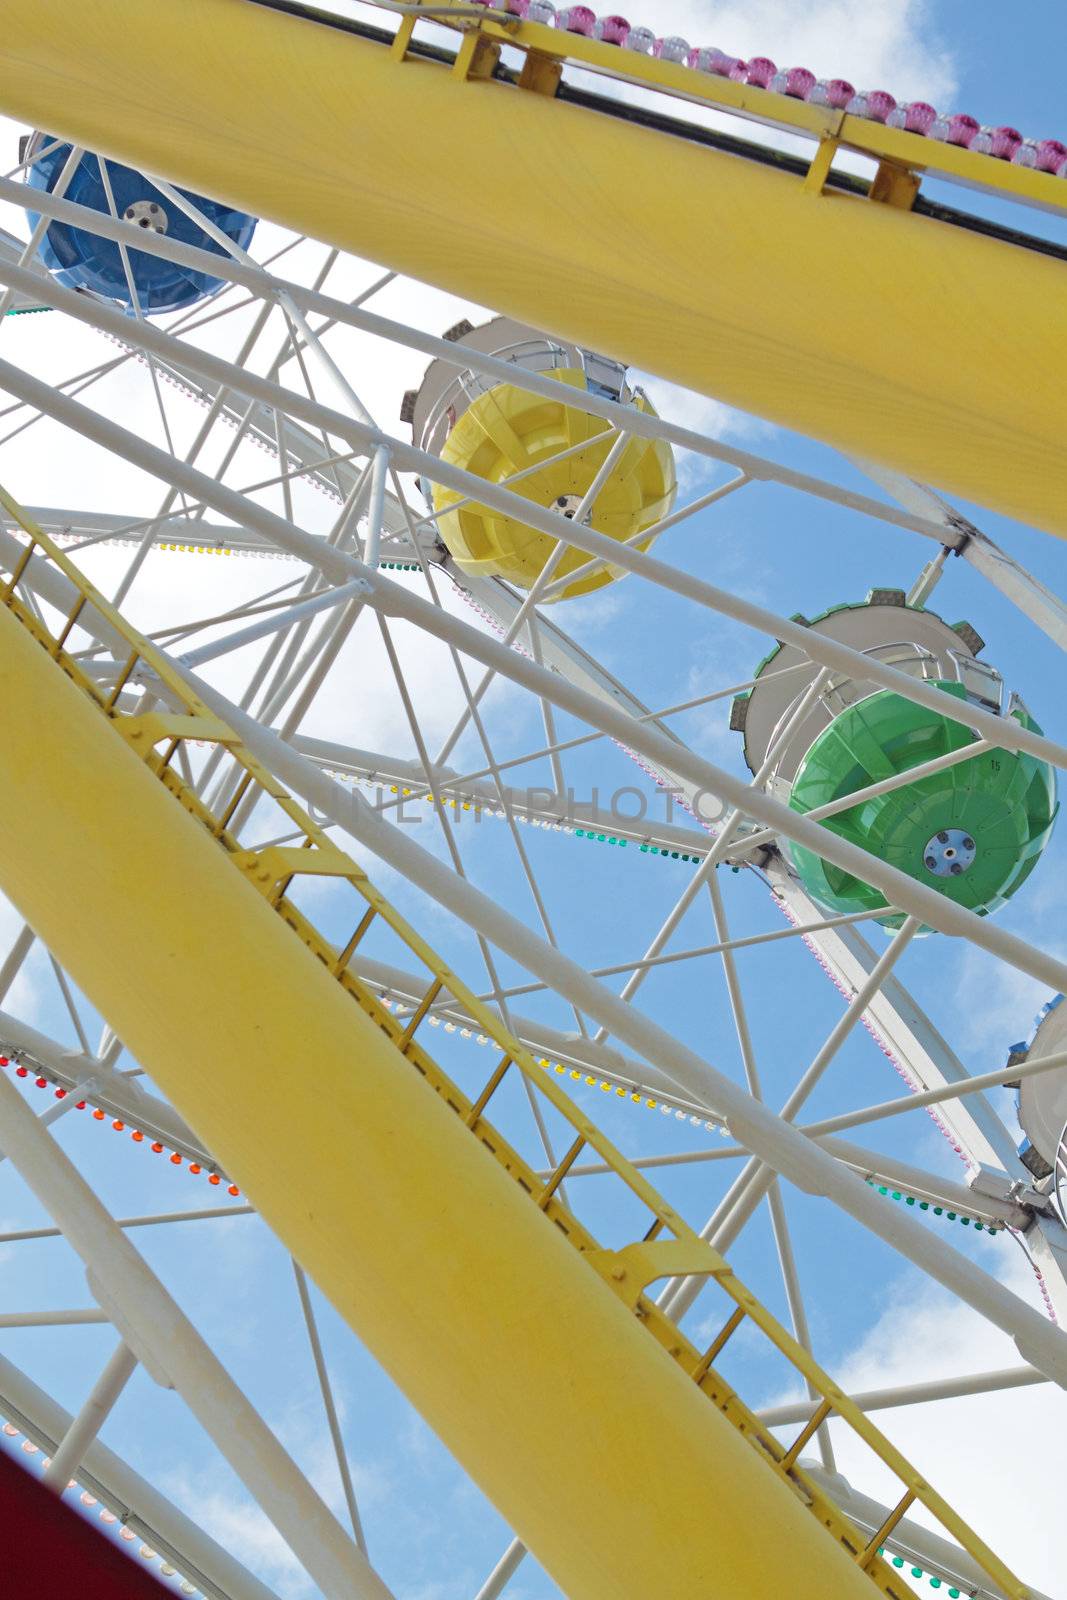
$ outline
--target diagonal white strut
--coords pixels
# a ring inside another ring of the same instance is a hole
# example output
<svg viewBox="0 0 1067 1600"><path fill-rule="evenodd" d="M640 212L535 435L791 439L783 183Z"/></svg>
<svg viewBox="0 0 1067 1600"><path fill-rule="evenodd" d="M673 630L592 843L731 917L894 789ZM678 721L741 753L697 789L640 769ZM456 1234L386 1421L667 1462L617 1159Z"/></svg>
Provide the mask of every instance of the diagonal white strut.
<svg viewBox="0 0 1067 1600"><path fill-rule="evenodd" d="M598 1021L722 1117L736 1137L770 1166L808 1192L828 1197L1009 1334L1026 1360L1067 1388L1067 1337L1001 1284L899 1210L888 1206L861 1180L652 1021L620 999L405 835L405 831L384 822L358 794L349 793L198 679L192 679L199 695L231 724L253 754L286 783L363 845Z"/></svg>
<svg viewBox="0 0 1067 1600"><path fill-rule="evenodd" d="M380 575L346 552L324 544L277 516L15 367L0 360L0 385L155 475L190 487L209 505L261 529L266 536L319 569L334 583L363 577L368 585L367 603L386 615L403 617L617 739L659 765L668 765L699 788L719 795L751 816L881 890L890 903L946 933L959 934L1058 990L1067 989L1067 965L946 899L940 894L693 753L687 747L595 698ZM821 664L888 687L942 715L985 733L997 747L1023 749L1067 768L1067 750L1009 720L958 701L864 655L635 552L625 552L626 564L676 591L797 644ZM595 552L615 542L519 500L525 521L556 537L564 536ZM511 514L514 496L481 484L481 499ZM482 481L442 464L436 474L454 487ZM324 412L333 430L368 432L338 413ZM395 443L395 450L416 457L419 470L433 469L433 459ZM156 330L138 328L139 335L167 338Z"/></svg>
<svg viewBox="0 0 1067 1600"><path fill-rule="evenodd" d="M389 1592L220 1363L65 1154L36 1119L11 1080L0 1075L0 1143L26 1183L51 1213L90 1271L93 1287L120 1323L120 1333L161 1379L178 1390L213 1442L259 1502L295 1555L329 1600L392 1600Z"/></svg>
<svg viewBox="0 0 1067 1600"><path fill-rule="evenodd" d="M451 873L371 812L364 802L335 785L276 738L200 683L205 700L219 706L253 751L300 792L435 896L463 917L643 1055L650 1057L727 1120L741 1142L804 1189L827 1195L1014 1337L1024 1357L1067 1386L1067 1340L1009 1291L902 1215L895 1215L858 1180L647 1019L607 995L603 987ZM178 466L160 450L1 362L0 381L43 401L44 406L163 478L179 470L210 505L258 523L277 542L322 568L335 582L362 575L370 587L369 603L422 624L426 630L509 675L660 762L669 762L699 784L720 789L727 799L879 886L894 904L948 931L959 932L1058 989L1067 987L1067 967L929 890L697 757L682 746L606 705L398 587L339 550L321 548L318 541L192 469Z"/></svg>

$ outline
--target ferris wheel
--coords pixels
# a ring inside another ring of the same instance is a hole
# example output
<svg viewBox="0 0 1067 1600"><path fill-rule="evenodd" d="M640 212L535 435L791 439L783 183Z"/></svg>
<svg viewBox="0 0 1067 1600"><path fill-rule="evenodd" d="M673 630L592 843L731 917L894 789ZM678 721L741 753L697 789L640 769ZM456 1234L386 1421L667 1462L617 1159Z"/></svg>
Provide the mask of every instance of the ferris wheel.
<svg viewBox="0 0 1067 1600"><path fill-rule="evenodd" d="M1067 1376L1067 970L1040 907L1055 903L1065 608L1041 565L992 540L976 507L1064 535L1060 394L1067 146L543 0L312 8L285 0L108 0L75 19L59 0L11 0L0 47L0 109L21 132L0 188L0 673L7 712L0 884L12 907L0 960L0 1443L173 1592L216 1600L474 1600L907 1595L1053 1600L1056 1536L997 1515L1053 1438ZM797 432L732 440L681 411L697 392ZM967 1403L968 1448L953 1450L938 1418Z"/></svg>

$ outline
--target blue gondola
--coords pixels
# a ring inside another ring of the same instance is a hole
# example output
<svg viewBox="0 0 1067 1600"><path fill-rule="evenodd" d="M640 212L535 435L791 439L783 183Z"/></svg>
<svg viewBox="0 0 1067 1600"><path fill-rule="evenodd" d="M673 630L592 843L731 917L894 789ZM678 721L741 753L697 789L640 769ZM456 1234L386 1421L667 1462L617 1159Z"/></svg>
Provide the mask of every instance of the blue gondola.
<svg viewBox="0 0 1067 1600"><path fill-rule="evenodd" d="M46 231L38 254L63 285L119 302L133 309L133 299L118 244L89 231L55 219ZM222 246L141 174L111 159L106 164L116 215L130 223L222 256ZM129 265L140 310L147 315L183 310L218 291L224 280L155 255L129 250ZM109 216L111 209L97 154L85 153L66 188L65 198ZM257 219L221 203L180 190L183 196L240 248L248 249ZM28 156L46 150L28 169L28 186L51 193L72 148L65 142L50 150L51 137L37 132L29 143ZM39 217L27 207L31 227Z"/></svg>

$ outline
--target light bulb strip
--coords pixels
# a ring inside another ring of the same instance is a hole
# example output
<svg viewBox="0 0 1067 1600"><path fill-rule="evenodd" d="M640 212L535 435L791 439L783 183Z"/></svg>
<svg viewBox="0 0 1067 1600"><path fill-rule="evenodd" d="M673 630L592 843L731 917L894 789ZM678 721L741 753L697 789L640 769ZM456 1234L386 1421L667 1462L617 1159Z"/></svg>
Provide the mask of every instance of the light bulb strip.
<svg viewBox="0 0 1067 1600"><path fill-rule="evenodd" d="M79 1497L81 1505L88 1511L100 1506L98 1514L101 1522L127 1546L135 1544L140 1535L126 1521L134 1514L128 1507L118 1511L101 1502L100 1495L85 1487ZM161 1555L142 1540L137 1553L146 1562L159 1562L160 1578L177 1580L175 1591L190 1597L201 1593L197 1586L172 1564L168 1558ZM45 1455L36 1440L22 1432L13 1422L8 1421L0 1427L0 1435L12 1442L20 1441L20 1450L31 1459L41 1456L40 1466L43 1473L50 1464L50 1457ZM67 1489L79 1488L78 1480L72 1477ZM113 1504L121 1506L121 1502L116 1499Z"/></svg>
<svg viewBox="0 0 1067 1600"><path fill-rule="evenodd" d="M91 1119L98 1123L109 1122L112 1130L119 1133L129 1132L132 1142L146 1144L151 1152L157 1155L167 1154L171 1165L178 1167L185 1165L194 1177L205 1176L212 1187L226 1186L226 1192L233 1197L240 1197L241 1191L236 1184L226 1182L225 1175L213 1166L190 1158L121 1119L113 1117L104 1107L91 1105L90 1098L75 1101L75 1110L90 1111ZM14 1076L31 1080L36 1088L51 1091L56 1100L66 1100L72 1092L37 1062L32 1068L26 1065L22 1052L10 1050L0 1055L0 1069L14 1065Z"/></svg>
<svg viewBox="0 0 1067 1600"><path fill-rule="evenodd" d="M864 1181L880 1194L896 1202L900 1202L936 1216L943 1217L948 1222L958 1223L966 1227L973 1225L976 1232L986 1232L992 1237L998 1236L1005 1229L996 1227L977 1218L911 1195L904 1191L894 1189L889 1186L877 1183L875 1179L869 1177Z"/></svg>
<svg viewBox="0 0 1067 1600"><path fill-rule="evenodd" d="M1067 178L1067 145L1059 140L1027 138L1010 125L986 126L967 113L943 113L925 101L900 102L886 90L858 90L847 79L820 79L806 66L782 67L767 56L756 55L746 60L714 47L695 46L679 35L657 36L654 30L614 14L598 17L590 7L581 5L558 8L548 0L471 0L484 8L615 46L621 50L668 61L694 71L766 91L772 95L808 103L985 155L991 159Z"/></svg>

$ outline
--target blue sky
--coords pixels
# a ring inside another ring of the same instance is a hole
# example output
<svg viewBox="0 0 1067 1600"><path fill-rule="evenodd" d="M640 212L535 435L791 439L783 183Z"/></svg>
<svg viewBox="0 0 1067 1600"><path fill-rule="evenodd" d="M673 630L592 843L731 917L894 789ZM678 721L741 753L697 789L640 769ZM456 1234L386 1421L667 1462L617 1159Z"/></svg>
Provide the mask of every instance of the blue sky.
<svg viewBox="0 0 1067 1600"><path fill-rule="evenodd" d="M1059 7L1035 2L1010 15L989 3L896 0L872 10L858 0L793 8L779 0L715 7L666 1L655 8L658 27L744 54L762 53L958 110L1041 137L1065 133L1055 70L1065 39ZM402 1600L470 1600L507 1543L508 1530L329 1307L316 1296L373 1560ZM334 1506L337 1484L287 1257L255 1217L137 1231L136 1242ZM1013 1351L854 1224L790 1190L786 1196L818 1357L850 1384L1013 1364ZM781 612L811 614L880 585L909 588L934 545L764 484L694 517L659 547L665 558ZM989 1474L1067 1421L1063 1396L1041 1388L982 1403L960 1402L881 1415L885 1428L1028 1580L1052 1589L1051 1553L1039 1545L1053 1502L1038 1474L990 1505ZM769 641L631 580L559 610L559 622L654 706L746 678ZM179 1402L136 1374L103 1435L289 1600L314 1595ZM527 828L523 834L563 947L589 968L640 954L684 885L684 866ZM914 943L899 972L972 1070L997 1068L1045 996L1037 984L937 936ZM766 1097L779 1103L840 1015L841 999L796 940L747 954L740 969ZM931 604L952 622L967 617L987 640L986 653L1052 736L1066 737L1060 654L963 562L952 560ZM212 1203L204 1182L74 1111L57 1134L118 1216ZM740 1078L740 1063L718 964L670 967L647 982L639 1003L723 1070ZM115 1342L110 1329L4 1332L0 1349L75 1410ZM847 486L869 487L858 471L827 449L704 401L653 387L665 413ZM342 660L319 730L373 748L414 753L388 686L365 694L370 647L358 642ZM73 453L53 475L54 444L23 443L0 453L0 481L39 503L115 505L117 489L97 457ZM64 1244L0 1245L4 1308L86 1305L84 1275ZM809 1104L814 1117L896 1094L900 1083L865 1032L858 1030ZM584 1089L582 1096L631 1156L705 1147L718 1136ZM520 914L534 919L503 821L464 822L457 834L470 877ZM1061 828L1030 882L998 920L1039 943L1062 945L1059 899L1067 841ZM966 505L961 508L1056 592L1067 593L1067 545ZM474 941L387 871L382 885L479 989L485 982ZM863 1135L870 1145L960 1178L963 1169L932 1123L915 1115ZM146 619L192 601L206 586L195 558L157 557L137 601ZM748 1227L732 1257L738 1270L782 1317L786 1313L765 1212ZM486 705L498 756L540 744L539 713L512 690L496 687ZM930 1223L1031 1299L1033 1286L1014 1242ZM622 753L604 740L567 760L569 781L603 791L642 780ZM353 341L353 368L388 420L420 363L388 363ZM754 874L729 875L723 886L733 935L777 927L778 915ZM74 350L39 318L9 330L12 358L51 371L74 369ZM696 1221L711 1211L731 1164L673 1170L661 1188ZM715 762L743 771L724 702L680 720L677 727ZM403 657L428 724L444 734L455 712L446 691L434 698L439 659L403 637ZM439 333L466 308L433 290L395 284L379 303ZM44 1030L66 1041L72 1033L46 969L36 958L15 1002ZM756 1405L782 1394L783 1376L745 1345L727 1374ZM0 1223L5 1231L47 1220L8 1164L0 1165ZM488 1051L437 1031L442 1060L466 1086L491 1065ZM269 585L266 564L248 563L207 580L233 595ZM548 1600L560 1592L530 1560L508 1590L509 1600ZM121 510L154 504L153 488L133 472L121 476ZM682 922L675 949L713 938L703 903ZM295 1096L316 1092L311 1065L274 1063ZM684 492L695 494L724 476L706 463L683 462ZM598 1180L588 1180L588 1217L608 1231L614 1222ZM533 1153L528 1116L505 1102L505 1131ZM532 997L518 1008L566 1029L566 1008ZM469 735L452 760L460 770L482 764ZM92 575L113 578L123 558L100 552ZM297 513L318 527L325 509L301 493ZM115 408L132 415L133 381L113 388ZM72 343L92 361L109 352L86 335ZM436 828L427 820L415 837L441 854ZM503 980L525 976L500 957ZM179 435L200 419L175 416ZM559 737L577 730L560 715Z"/></svg>

